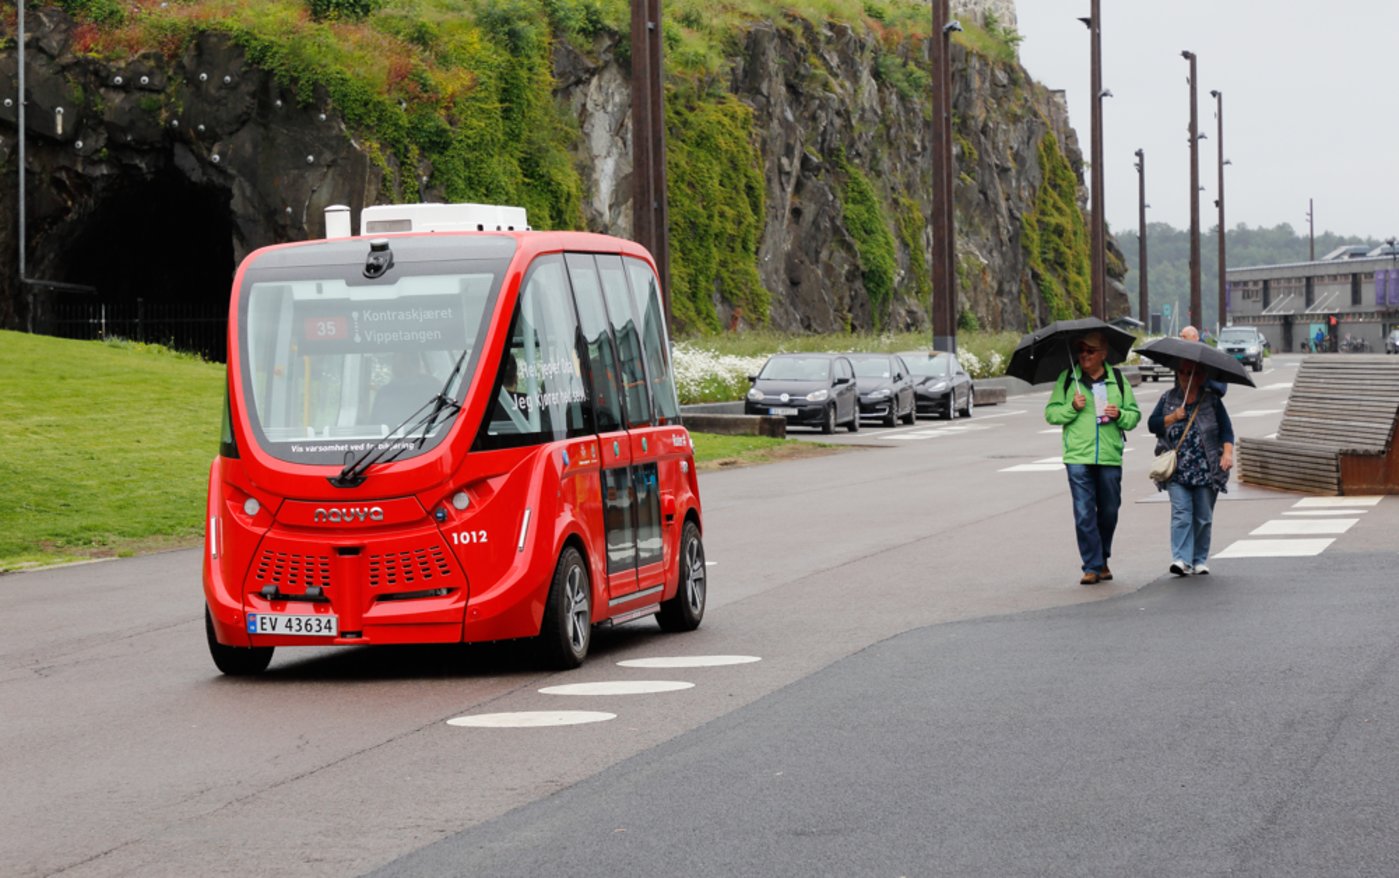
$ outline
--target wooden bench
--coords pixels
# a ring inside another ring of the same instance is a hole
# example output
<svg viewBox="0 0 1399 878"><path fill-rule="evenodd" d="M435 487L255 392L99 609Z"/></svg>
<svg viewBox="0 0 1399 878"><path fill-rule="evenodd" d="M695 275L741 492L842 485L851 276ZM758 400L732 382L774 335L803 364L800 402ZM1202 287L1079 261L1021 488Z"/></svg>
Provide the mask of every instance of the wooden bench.
<svg viewBox="0 0 1399 878"><path fill-rule="evenodd" d="M1244 483L1325 495L1399 493L1399 449L1395 442L1395 427L1399 417L1399 360L1381 355L1320 355L1304 358L1294 382L1276 438L1238 438L1239 479Z"/></svg>

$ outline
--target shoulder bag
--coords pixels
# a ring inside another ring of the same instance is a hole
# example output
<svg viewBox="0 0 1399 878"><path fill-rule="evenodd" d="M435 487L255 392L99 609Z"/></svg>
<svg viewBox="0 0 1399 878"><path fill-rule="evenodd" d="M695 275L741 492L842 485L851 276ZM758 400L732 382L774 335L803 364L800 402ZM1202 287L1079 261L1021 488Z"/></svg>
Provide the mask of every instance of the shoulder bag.
<svg viewBox="0 0 1399 878"><path fill-rule="evenodd" d="M1204 398L1198 401L1176 446L1156 456L1148 472L1150 479L1159 485L1165 484L1174 474L1177 464L1177 454L1192 425L1195 417Z"/></svg>

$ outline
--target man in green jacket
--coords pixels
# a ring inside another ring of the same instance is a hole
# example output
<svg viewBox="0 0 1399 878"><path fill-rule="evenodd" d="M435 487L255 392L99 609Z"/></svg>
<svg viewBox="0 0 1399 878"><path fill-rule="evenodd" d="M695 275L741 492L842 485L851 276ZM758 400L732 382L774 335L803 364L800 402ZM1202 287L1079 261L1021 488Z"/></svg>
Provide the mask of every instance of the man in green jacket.
<svg viewBox="0 0 1399 878"><path fill-rule="evenodd" d="M1121 499L1121 464L1126 432L1138 425L1142 415L1129 383L1106 362L1107 346L1102 333L1094 331L1075 340L1071 345L1079 368L1065 370L1057 380L1045 409L1046 422L1062 427L1063 453L1073 502L1074 520L1083 573L1080 584L1091 585L1114 578L1108 565Z"/></svg>

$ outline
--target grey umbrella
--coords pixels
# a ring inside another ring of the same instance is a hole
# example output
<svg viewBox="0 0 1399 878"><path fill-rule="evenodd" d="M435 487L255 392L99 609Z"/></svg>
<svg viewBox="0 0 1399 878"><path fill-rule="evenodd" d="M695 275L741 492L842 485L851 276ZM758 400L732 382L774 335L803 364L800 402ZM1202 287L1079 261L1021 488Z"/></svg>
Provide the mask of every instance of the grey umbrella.
<svg viewBox="0 0 1399 878"><path fill-rule="evenodd" d="M1254 381L1242 364L1232 356L1203 343L1172 337L1165 337L1151 342L1139 348L1138 352L1169 368L1175 369L1183 361L1193 362L1209 369L1217 380L1254 387Z"/></svg>
<svg viewBox="0 0 1399 878"><path fill-rule="evenodd" d="M1107 362L1116 364L1124 361L1137 337L1094 317L1057 321L1023 337L1013 352L1005 374L1036 384L1055 380L1060 373L1077 365L1070 349L1073 341L1092 331L1101 332L1108 346Z"/></svg>

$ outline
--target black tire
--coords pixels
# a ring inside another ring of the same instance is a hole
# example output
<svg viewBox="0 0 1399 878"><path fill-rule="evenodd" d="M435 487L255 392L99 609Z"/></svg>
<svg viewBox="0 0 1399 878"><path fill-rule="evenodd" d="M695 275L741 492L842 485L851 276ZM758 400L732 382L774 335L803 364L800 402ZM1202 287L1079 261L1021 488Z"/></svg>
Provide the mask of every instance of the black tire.
<svg viewBox="0 0 1399 878"><path fill-rule="evenodd" d="M848 433L857 433L860 428L860 412L857 402L853 408L852 418L846 426Z"/></svg>
<svg viewBox="0 0 1399 878"><path fill-rule="evenodd" d="M687 521L683 528L678 561L679 571L679 584L676 594L673 598L662 603L656 618L661 630L668 632L679 632L692 631L699 627L704 615L707 596L707 573L704 550L698 526L692 521Z"/></svg>
<svg viewBox="0 0 1399 878"><path fill-rule="evenodd" d="M910 399L909 407L904 417L904 423L907 425L915 425L917 418L916 403L916 399Z"/></svg>
<svg viewBox="0 0 1399 878"><path fill-rule="evenodd" d="M1257 372L1261 372L1263 369L1263 362L1260 360L1253 364L1252 371Z"/></svg>
<svg viewBox="0 0 1399 878"><path fill-rule="evenodd" d="M955 391L949 389L947 403L941 417L945 420L953 420L956 416L956 402Z"/></svg>
<svg viewBox="0 0 1399 878"><path fill-rule="evenodd" d="M828 435L833 433L835 428L836 410L835 405L833 404L826 407L820 429L822 433Z"/></svg>
<svg viewBox="0 0 1399 878"><path fill-rule="evenodd" d="M215 635L210 612L205 606L205 617L206 638L211 656L215 665L223 674L231 676L253 676L262 673L269 666L275 647L233 647L219 643Z"/></svg>
<svg viewBox="0 0 1399 878"><path fill-rule="evenodd" d="M546 663L553 669L566 670L576 668L582 664L587 655L591 638L591 603L592 597L589 573L581 555L576 548L569 546L561 553L551 584L539 635L540 651Z"/></svg>
<svg viewBox="0 0 1399 878"><path fill-rule="evenodd" d="M961 410L962 417L971 418L974 413L974 390L969 388L965 408Z"/></svg>
<svg viewBox="0 0 1399 878"><path fill-rule="evenodd" d="M898 423L898 418L897 409L898 405L896 396L890 398L890 405L888 413L883 421L883 425L889 427L896 427Z"/></svg>

